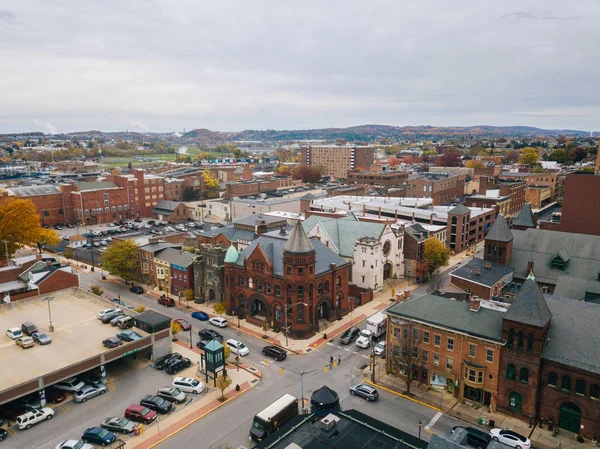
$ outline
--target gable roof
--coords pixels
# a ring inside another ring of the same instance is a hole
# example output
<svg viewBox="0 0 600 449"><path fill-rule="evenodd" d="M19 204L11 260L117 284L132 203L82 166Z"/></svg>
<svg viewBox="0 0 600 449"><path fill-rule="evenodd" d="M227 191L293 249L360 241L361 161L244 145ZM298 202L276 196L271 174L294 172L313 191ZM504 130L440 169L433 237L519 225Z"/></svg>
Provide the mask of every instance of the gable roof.
<svg viewBox="0 0 600 449"><path fill-rule="evenodd" d="M311 228L311 232L318 225L327 236L331 243L337 250L340 255L346 257L354 258L354 253L355 243L358 238L365 237L370 237L379 239L385 228L384 224L379 223L365 222L357 221L353 219L337 219L333 218L328 220L319 221Z"/></svg>
<svg viewBox="0 0 600 449"><path fill-rule="evenodd" d="M462 204L460 204L447 211L448 214L458 215L462 215L471 213L471 210Z"/></svg>
<svg viewBox="0 0 600 449"><path fill-rule="evenodd" d="M174 265L180 267L187 267L191 264L192 264L195 258L195 255L187 251L181 252L178 256L171 260L171 265Z"/></svg>
<svg viewBox="0 0 600 449"><path fill-rule="evenodd" d="M151 252L155 255L168 248L175 248L180 249L182 245L178 245L167 242L154 242L140 247L141 250Z"/></svg>
<svg viewBox="0 0 600 449"><path fill-rule="evenodd" d="M164 200L160 200L156 205L152 212L153 213L158 213L156 214L165 213L169 213L169 214L176 210L179 205L184 203L179 202L175 201Z"/></svg>
<svg viewBox="0 0 600 449"><path fill-rule="evenodd" d="M451 278L453 276L469 281L491 287L506 277L512 274L513 269L504 265L492 262L488 262L482 259L473 258L465 264L460 266L450 273ZM477 270L479 270L479 274L477 274Z"/></svg>
<svg viewBox="0 0 600 449"><path fill-rule="evenodd" d="M167 248L163 250L158 254L155 254L155 260L163 261L168 263L170 264L174 260L180 255L180 253L179 249L171 248Z"/></svg>
<svg viewBox="0 0 600 449"><path fill-rule="evenodd" d="M570 259L569 255L565 248L562 248L553 258L554 260L554 257L559 256L564 262L568 262Z"/></svg>
<svg viewBox="0 0 600 449"><path fill-rule="evenodd" d="M530 203L525 203L522 209L517 216L513 221L513 226L516 226L528 228L535 228L534 218Z"/></svg>
<svg viewBox="0 0 600 449"><path fill-rule="evenodd" d="M508 242L513 240L513 235L507 224L505 219L503 215L499 214L487 235L485 236L485 240L489 240L501 242Z"/></svg>
<svg viewBox="0 0 600 449"><path fill-rule="evenodd" d="M299 221L298 221L295 226L292 230L284 246L284 251L290 253L303 254L310 253L314 251L314 249L304 229Z"/></svg>
<svg viewBox="0 0 600 449"><path fill-rule="evenodd" d="M541 292L533 274L530 274L526 280L522 285L514 300L505 316L507 320L531 325L543 328L551 319L553 315L550 311L543 295Z"/></svg>

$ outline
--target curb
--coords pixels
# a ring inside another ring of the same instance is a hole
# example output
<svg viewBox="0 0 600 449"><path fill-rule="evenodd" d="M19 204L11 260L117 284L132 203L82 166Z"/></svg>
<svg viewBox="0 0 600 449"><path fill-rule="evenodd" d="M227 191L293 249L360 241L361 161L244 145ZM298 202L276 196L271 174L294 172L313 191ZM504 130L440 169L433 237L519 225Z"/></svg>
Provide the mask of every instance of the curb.
<svg viewBox="0 0 600 449"><path fill-rule="evenodd" d="M411 401L427 407L432 409L443 413L443 411L439 408L411 397L410 397L387 388L381 385L374 383L367 379L363 379L364 382L374 387L380 388L386 391L395 395Z"/></svg>

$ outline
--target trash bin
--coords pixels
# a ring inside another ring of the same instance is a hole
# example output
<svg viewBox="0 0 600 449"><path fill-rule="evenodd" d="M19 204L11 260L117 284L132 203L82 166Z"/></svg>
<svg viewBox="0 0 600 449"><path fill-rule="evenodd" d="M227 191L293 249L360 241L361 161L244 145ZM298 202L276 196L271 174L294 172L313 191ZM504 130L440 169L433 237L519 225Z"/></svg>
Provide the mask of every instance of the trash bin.
<svg viewBox="0 0 600 449"><path fill-rule="evenodd" d="M495 428L495 420L489 420L489 427L491 428Z"/></svg>

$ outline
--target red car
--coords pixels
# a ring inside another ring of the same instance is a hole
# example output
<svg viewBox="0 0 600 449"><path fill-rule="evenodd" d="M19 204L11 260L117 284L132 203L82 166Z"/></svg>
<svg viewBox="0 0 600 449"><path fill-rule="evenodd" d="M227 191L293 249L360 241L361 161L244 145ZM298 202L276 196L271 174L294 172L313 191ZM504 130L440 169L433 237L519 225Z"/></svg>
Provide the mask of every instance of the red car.
<svg viewBox="0 0 600 449"><path fill-rule="evenodd" d="M147 424L151 424L157 417L157 413L154 411L146 407L140 405L132 404L126 409L124 417L133 421L140 422Z"/></svg>
<svg viewBox="0 0 600 449"><path fill-rule="evenodd" d="M183 331L189 331L191 328L191 326L186 320L182 319L175 319L174 321L178 323Z"/></svg>
<svg viewBox="0 0 600 449"><path fill-rule="evenodd" d="M174 299L164 296L159 298L158 299L158 303L167 307L173 307L175 306L175 302Z"/></svg>

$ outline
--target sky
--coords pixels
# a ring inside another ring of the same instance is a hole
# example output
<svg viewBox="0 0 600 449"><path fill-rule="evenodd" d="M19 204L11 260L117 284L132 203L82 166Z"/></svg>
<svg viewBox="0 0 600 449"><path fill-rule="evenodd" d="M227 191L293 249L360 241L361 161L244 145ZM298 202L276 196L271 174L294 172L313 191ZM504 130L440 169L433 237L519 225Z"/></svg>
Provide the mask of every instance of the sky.
<svg viewBox="0 0 600 449"><path fill-rule="evenodd" d="M169 132L202 128L223 131L240 131L246 129L296 129L342 127L364 124L459 126L478 125L519 125L600 131L600 0L493 1L489 0L418 1L378 0L270 0L180 0L95 0L1 0L0 7L0 133L35 131L58 133L88 130Z"/></svg>

